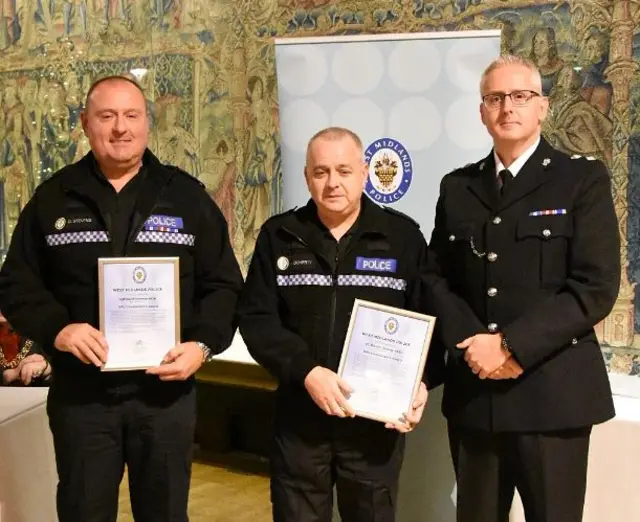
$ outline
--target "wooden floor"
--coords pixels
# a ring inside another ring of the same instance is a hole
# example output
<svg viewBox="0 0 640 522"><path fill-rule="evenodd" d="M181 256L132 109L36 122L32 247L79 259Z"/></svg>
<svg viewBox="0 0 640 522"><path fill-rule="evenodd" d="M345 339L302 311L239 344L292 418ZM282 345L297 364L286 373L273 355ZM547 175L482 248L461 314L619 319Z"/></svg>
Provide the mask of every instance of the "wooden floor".
<svg viewBox="0 0 640 522"><path fill-rule="evenodd" d="M271 508L269 498L269 478L263 473L257 473L248 466L239 466L215 463L200 460L193 463L192 478L189 503L189 512L190 522L271 522ZM133 522L130 506L126 473L121 487L118 522Z"/></svg>

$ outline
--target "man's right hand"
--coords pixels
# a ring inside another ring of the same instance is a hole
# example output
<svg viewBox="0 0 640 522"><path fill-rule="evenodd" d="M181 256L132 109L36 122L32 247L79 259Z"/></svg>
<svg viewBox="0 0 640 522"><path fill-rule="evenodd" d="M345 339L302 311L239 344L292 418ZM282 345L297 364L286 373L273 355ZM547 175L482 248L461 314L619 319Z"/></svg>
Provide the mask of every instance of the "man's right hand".
<svg viewBox="0 0 640 522"><path fill-rule="evenodd" d="M71 353L86 364L93 364L98 367L102 367L107 359L108 346L106 340L101 332L90 325L86 323L79 324L78 323L68 325L59 332L55 339L54 344L55 348L61 351Z"/></svg>
<svg viewBox="0 0 640 522"><path fill-rule="evenodd" d="M504 364L492 373L488 375L489 379L499 380L506 379L516 379L520 377L524 371L517 361L515 361L513 356L510 356Z"/></svg>
<svg viewBox="0 0 640 522"><path fill-rule="evenodd" d="M326 368L319 366L315 366L307 375L304 382L305 387L313 400L319 407L329 415L334 415L340 417L354 417L355 413L347 401L347 397L353 390L349 385L334 372Z"/></svg>

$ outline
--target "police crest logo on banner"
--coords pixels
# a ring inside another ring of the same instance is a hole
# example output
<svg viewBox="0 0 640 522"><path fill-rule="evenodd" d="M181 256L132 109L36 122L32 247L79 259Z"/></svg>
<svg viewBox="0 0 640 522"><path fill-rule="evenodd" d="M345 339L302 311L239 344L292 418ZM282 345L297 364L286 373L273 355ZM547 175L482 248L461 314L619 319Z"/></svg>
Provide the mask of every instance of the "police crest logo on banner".
<svg viewBox="0 0 640 522"><path fill-rule="evenodd" d="M373 201L383 204L395 203L407 194L411 184L413 173L413 164L409 152L399 141L388 137L375 140L367 148L365 152L365 160L368 166L368 177L366 185L366 193Z"/></svg>

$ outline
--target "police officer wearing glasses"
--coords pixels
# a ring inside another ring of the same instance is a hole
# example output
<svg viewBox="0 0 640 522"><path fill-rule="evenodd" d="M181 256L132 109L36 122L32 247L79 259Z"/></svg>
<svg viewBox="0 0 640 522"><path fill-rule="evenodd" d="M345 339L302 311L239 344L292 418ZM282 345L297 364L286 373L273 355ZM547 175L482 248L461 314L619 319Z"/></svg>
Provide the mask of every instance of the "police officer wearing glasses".
<svg viewBox="0 0 640 522"><path fill-rule="evenodd" d="M493 139L494 147L486 158L446 175L442 182L429 253L429 279L442 336L448 352L443 411L448 420L450 443L457 480L457 522L507 522L516 487L522 497L527 522L580 522L582 518L591 427L615 416L611 392L594 326L608 315L616 299L620 280L619 239L609 176L604 164L592 158L571 157L551 147L541 136L541 125L547 114L548 101L541 93L541 77L532 62L513 56L504 56L491 63L482 76L480 113L483 122Z"/></svg>

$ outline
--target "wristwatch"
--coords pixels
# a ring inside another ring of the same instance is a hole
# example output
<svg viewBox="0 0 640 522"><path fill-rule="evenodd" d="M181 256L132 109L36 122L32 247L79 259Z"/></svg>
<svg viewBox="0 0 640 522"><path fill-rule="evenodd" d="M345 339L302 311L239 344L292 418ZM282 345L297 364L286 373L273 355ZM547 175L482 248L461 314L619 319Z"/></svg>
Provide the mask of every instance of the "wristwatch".
<svg viewBox="0 0 640 522"><path fill-rule="evenodd" d="M198 341L197 343L196 341L197 346L200 348L203 354L203 363L207 363L211 362L214 358L215 355L209 347L204 343Z"/></svg>

